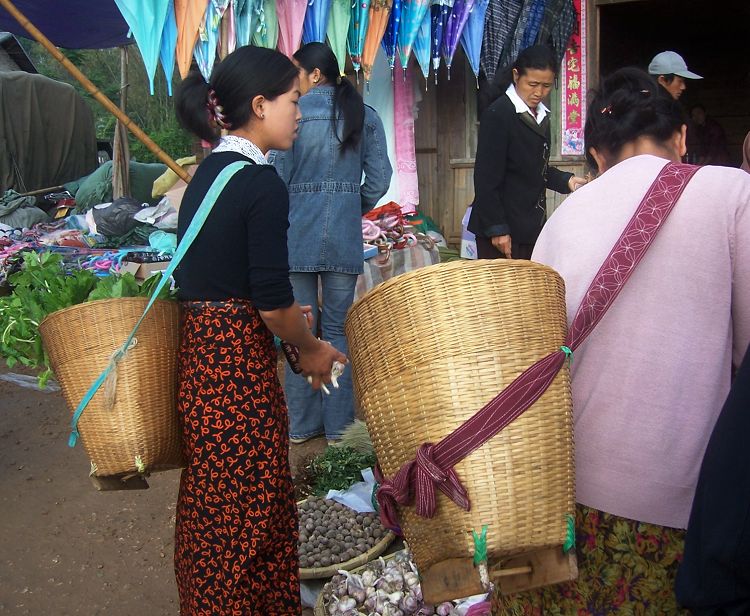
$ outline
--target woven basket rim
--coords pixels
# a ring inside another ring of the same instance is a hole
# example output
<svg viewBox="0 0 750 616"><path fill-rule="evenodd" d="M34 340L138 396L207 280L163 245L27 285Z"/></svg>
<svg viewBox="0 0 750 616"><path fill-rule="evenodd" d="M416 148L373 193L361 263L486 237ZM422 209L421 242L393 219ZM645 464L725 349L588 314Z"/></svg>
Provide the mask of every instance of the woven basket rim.
<svg viewBox="0 0 750 616"><path fill-rule="evenodd" d="M543 270L551 273L561 279L560 273L548 266L534 261L522 259L510 259L482 260L463 259L444 263L438 263L423 267L400 274L378 284L365 294L356 300L348 311L353 312L359 305L367 300L376 292L381 292L410 278L415 277L429 276L435 269L447 270L471 267L477 267L482 262L485 266L501 264L505 267L529 268Z"/></svg>
<svg viewBox="0 0 750 616"><path fill-rule="evenodd" d="M105 303L124 302L122 301L130 302L147 303L150 299L147 297L123 297L121 298L107 298L99 300L86 301L58 310L49 314L40 322L39 327L41 328L44 323L49 319L77 309L82 309L89 306L96 305L101 305ZM159 299L154 302L154 306L165 303L179 303L175 300L169 300Z"/></svg>
<svg viewBox="0 0 750 616"><path fill-rule="evenodd" d="M352 559L337 564L324 567L314 568L299 568L300 579L314 579L329 578L336 574L339 570L350 570L358 567L363 566L383 553L394 540L396 536L392 531L387 530L383 538L376 544L373 547ZM297 502L298 506L309 499L303 499Z"/></svg>

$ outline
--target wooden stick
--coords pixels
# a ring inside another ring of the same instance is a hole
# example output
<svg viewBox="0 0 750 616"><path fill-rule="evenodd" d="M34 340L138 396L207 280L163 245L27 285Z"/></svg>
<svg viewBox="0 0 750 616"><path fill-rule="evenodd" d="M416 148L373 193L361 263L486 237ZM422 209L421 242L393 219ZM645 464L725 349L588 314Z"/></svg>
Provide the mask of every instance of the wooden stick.
<svg viewBox="0 0 750 616"><path fill-rule="evenodd" d="M24 193L18 195L22 197L35 196L58 192L61 192L65 190L65 186L54 186L52 187L44 188Z"/></svg>
<svg viewBox="0 0 750 616"><path fill-rule="evenodd" d="M18 10L10 0L0 0L0 6L4 7L8 12L36 40L51 53L74 78L103 106L111 113L140 141L160 160L176 173L182 179L188 184L191 178L189 174L161 149L156 143L104 94L71 62L54 46L48 38L31 23L25 15Z"/></svg>
<svg viewBox="0 0 750 616"><path fill-rule="evenodd" d="M525 574L529 574L533 572L533 568L530 566L523 566L519 567L504 569L500 568L491 570L489 575L491 579L495 579L501 577Z"/></svg>

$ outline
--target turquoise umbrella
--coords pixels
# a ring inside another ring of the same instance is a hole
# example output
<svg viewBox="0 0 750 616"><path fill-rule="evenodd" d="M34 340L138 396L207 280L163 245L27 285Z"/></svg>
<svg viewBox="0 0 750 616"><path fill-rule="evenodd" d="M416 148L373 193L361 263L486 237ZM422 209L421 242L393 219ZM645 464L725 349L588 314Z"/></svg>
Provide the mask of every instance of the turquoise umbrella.
<svg viewBox="0 0 750 616"><path fill-rule="evenodd" d="M404 72L404 79L406 69L418 32L426 14L429 13L430 0L403 0L401 10L401 22L398 37L398 47L400 62Z"/></svg>
<svg viewBox="0 0 750 616"><path fill-rule="evenodd" d="M348 51L351 57L353 66L358 80L359 72L361 67L364 44L368 28L370 0L356 0L352 7L352 14L350 22L347 43Z"/></svg>
<svg viewBox="0 0 750 616"><path fill-rule="evenodd" d="M162 35L159 55L161 64L165 74L168 92L168 96L172 96L172 79L174 72L177 39L178 35L174 6L174 0L169 0L169 5Z"/></svg>
<svg viewBox="0 0 750 616"><path fill-rule="evenodd" d="M476 79L478 89L478 78L482 43L484 32L484 22L489 0L476 0L465 26L461 36L461 43Z"/></svg>
<svg viewBox="0 0 750 616"><path fill-rule="evenodd" d="M257 26L260 9L258 0L237 0L235 7L235 20L236 42L237 47L245 46L250 44L254 32Z"/></svg>
<svg viewBox="0 0 750 616"><path fill-rule="evenodd" d="M429 74L431 63L431 46L432 42L431 23L431 16L430 11L426 11L418 30L413 46L413 50L425 78L425 89L427 86L427 81Z"/></svg>
<svg viewBox="0 0 750 616"><path fill-rule="evenodd" d="M154 79L160 54L162 33L164 29L170 0L114 0L117 6L129 27L141 53L149 80L150 94L154 94Z"/></svg>
<svg viewBox="0 0 750 616"><path fill-rule="evenodd" d="M279 26L277 17L275 0L260 0L257 9L258 20L253 38L253 44L271 49L275 49L278 41Z"/></svg>

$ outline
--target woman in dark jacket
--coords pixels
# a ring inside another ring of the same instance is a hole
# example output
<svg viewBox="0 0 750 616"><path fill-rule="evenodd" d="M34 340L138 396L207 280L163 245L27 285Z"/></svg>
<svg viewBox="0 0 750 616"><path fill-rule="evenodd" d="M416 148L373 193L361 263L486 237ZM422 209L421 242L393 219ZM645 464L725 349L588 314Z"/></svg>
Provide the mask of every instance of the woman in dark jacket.
<svg viewBox="0 0 750 616"><path fill-rule="evenodd" d="M478 258L518 258L529 259L546 217L546 188L562 193L568 193L585 183L584 179L548 166L550 151L550 129L549 110L542 101L548 96L555 78L557 67L552 50L543 46L532 46L520 53L510 72L512 80L505 91L482 113L474 174L475 197L468 229L476 235ZM494 86L501 87L506 79Z"/></svg>

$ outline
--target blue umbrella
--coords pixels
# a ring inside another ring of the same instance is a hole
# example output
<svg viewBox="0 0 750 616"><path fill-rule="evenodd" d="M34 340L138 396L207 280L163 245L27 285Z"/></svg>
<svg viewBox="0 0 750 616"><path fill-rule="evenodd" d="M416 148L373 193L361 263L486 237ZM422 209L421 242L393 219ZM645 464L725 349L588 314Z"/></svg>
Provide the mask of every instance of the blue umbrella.
<svg viewBox="0 0 750 616"><path fill-rule="evenodd" d="M450 17L453 0L434 0L431 9L431 30L432 38L431 47L432 65L434 72L435 82L437 85L438 73L441 57L441 47L444 34L445 28Z"/></svg>
<svg viewBox="0 0 750 616"><path fill-rule="evenodd" d="M324 43L326 39L326 34L328 23L329 14L331 6L331 0L309 0L308 7L304 19L302 40L304 45L311 42L319 42Z"/></svg>
<svg viewBox="0 0 750 616"><path fill-rule="evenodd" d="M431 51L432 36L431 31L431 15L429 11L426 11L418 30L413 46L413 50L425 78L425 88L426 86L430 69Z"/></svg>
<svg viewBox="0 0 750 616"><path fill-rule="evenodd" d="M398 41L399 29L401 20L402 6L402 0L393 0L391 11L386 29L381 43L388 59L392 80L395 61L396 50Z"/></svg>
<svg viewBox="0 0 750 616"><path fill-rule="evenodd" d="M540 30L546 7L546 0L534 0L534 3L531 8L528 21L525 28L521 45L522 50L534 45Z"/></svg>
<svg viewBox="0 0 750 616"><path fill-rule="evenodd" d="M169 0L169 5L162 35L159 55L161 64L165 74L168 92L168 96L172 96L172 79L174 71L177 39L178 35L174 6L174 0Z"/></svg>
<svg viewBox="0 0 750 616"><path fill-rule="evenodd" d="M194 51L194 56L199 69L207 81L209 80L214 66L219 40L219 31L222 18L229 4L229 0L210 0L206 11L204 25L200 32Z"/></svg>
<svg viewBox="0 0 750 616"><path fill-rule="evenodd" d="M348 51L351 57L352 63L358 79L359 71L361 67L362 56L369 18L369 12L370 0L355 0L352 9L352 14L350 22L347 43Z"/></svg>
<svg viewBox="0 0 750 616"><path fill-rule="evenodd" d="M399 57L401 65L404 70L404 79L406 69L419 29L425 17L429 12L429 8L430 4L429 0L402 0L401 13L401 23L398 34L398 43Z"/></svg>
<svg viewBox="0 0 750 616"><path fill-rule="evenodd" d="M461 43L469 62L478 84L478 79L480 59L482 43L484 32L484 22L489 0L476 0L475 4L470 13L468 19L461 36Z"/></svg>
<svg viewBox="0 0 750 616"><path fill-rule="evenodd" d="M114 0L117 6L132 32L142 56L149 80L150 92L153 96L154 90L154 79L160 54L162 33L164 29L170 0Z"/></svg>

